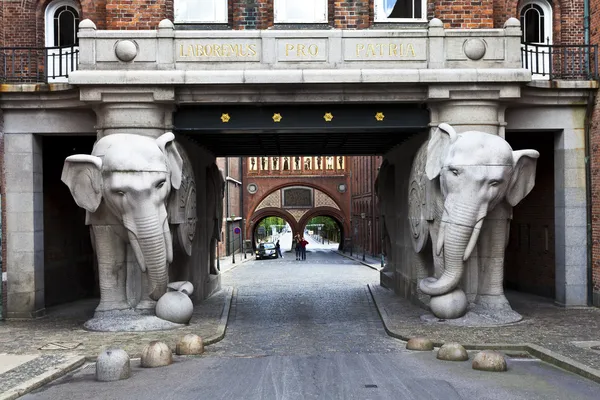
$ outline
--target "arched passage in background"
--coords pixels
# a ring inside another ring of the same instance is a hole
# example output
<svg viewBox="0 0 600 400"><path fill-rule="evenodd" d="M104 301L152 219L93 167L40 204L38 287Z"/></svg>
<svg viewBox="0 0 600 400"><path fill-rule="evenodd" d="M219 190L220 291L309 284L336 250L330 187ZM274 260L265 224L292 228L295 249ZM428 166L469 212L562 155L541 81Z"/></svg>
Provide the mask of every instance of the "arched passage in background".
<svg viewBox="0 0 600 400"><path fill-rule="evenodd" d="M349 226L346 226L346 220L343 214L340 210L330 207L317 207L312 209L302 216L302 217L298 223L298 227L301 232L303 232L309 222L314 218L320 216L329 217L335 221L340 231L340 237L338 250L342 250L342 248L346 234L349 230Z"/></svg>
<svg viewBox="0 0 600 400"><path fill-rule="evenodd" d="M289 224L293 233L298 231L298 225L295 218L291 214L280 208L268 207L269 208L264 208L252 214L252 216L248 223L247 228L246 237L251 238L252 242L252 246L253 250L256 248L257 238L256 230L260 222L264 219L268 217L277 217L281 218Z"/></svg>

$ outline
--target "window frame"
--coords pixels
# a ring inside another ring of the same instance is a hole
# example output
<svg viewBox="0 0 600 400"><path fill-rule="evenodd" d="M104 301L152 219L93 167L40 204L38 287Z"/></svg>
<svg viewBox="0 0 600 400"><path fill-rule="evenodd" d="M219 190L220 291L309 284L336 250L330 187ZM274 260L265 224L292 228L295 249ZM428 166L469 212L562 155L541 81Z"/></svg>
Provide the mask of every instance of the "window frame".
<svg viewBox="0 0 600 400"><path fill-rule="evenodd" d="M288 2L295 1L301 1L299 0L274 0L273 5L273 22L276 24L319 24L328 23L328 17L329 0L313 0L316 1L321 1L323 8L323 19L314 19L309 21L301 19L297 20L290 20L287 16L286 9L284 5ZM314 10L313 17L317 15L317 9ZM319 11L319 15L321 15Z"/></svg>
<svg viewBox="0 0 600 400"><path fill-rule="evenodd" d="M427 22L427 0L421 0L421 18L389 18L385 15L384 0L374 0L374 23L383 23L387 22L392 23L421 22Z"/></svg>
<svg viewBox="0 0 600 400"><path fill-rule="evenodd" d="M547 44L551 45L553 42L553 12L552 7L550 3L544 0L526 0L519 6L519 21L521 21L523 11L527 6L532 5L536 5L540 7L544 14L544 29L546 38L548 38L548 42L545 41L537 44ZM525 27L522 27L522 33L521 40L524 41L525 37Z"/></svg>
<svg viewBox="0 0 600 400"><path fill-rule="evenodd" d="M173 0L173 16L175 24L225 24L229 22L229 0L210 0L217 5L216 6L215 18L212 20L190 19L191 20L183 19L178 19L178 15L177 11L178 7L178 4L184 3L189 4L193 2L199 0ZM219 2L220 4L220 10L219 7Z"/></svg>
<svg viewBox="0 0 600 400"><path fill-rule="evenodd" d="M45 47L57 47L54 43L55 30L54 27L54 16L57 10L61 7L65 6L72 7L78 14L79 22L81 22L81 10L78 3L74 1L70 0L57 0L48 4L45 10L44 20L45 26L45 36L44 40L45 44ZM75 33L78 40L77 32L78 30L78 26L75 26ZM78 42L72 46L78 47Z"/></svg>

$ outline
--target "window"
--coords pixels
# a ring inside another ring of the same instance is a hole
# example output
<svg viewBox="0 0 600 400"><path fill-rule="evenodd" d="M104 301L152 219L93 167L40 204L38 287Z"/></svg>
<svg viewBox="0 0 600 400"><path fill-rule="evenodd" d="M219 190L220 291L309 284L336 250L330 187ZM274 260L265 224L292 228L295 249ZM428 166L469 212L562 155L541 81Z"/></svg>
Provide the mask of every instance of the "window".
<svg viewBox="0 0 600 400"><path fill-rule="evenodd" d="M45 20L46 26L46 38L45 42L47 47L72 46L78 46L78 42L77 31L80 20L79 13L77 9L77 5L72 1L56 1L49 4L46 10Z"/></svg>
<svg viewBox="0 0 600 400"><path fill-rule="evenodd" d="M520 11L520 18L523 34L522 41L526 43L531 43L552 44L552 39L551 8L549 4L543 0L533 0L524 2Z"/></svg>
<svg viewBox="0 0 600 400"><path fill-rule="evenodd" d="M327 8L328 4L327 0L274 0L274 23L327 23Z"/></svg>
<svg viewBox="0 0 600 400"><path fill-rule="evenodd" d="M227 0L174 0L174 9L175 23L228 23L228 17Z"/></svg>
<svg viewBox="0 0 600 400"><path fill-rule="evenodd" d="M426 0L375 0L375 22L392 22L415 21L426 21Z"/></svg>

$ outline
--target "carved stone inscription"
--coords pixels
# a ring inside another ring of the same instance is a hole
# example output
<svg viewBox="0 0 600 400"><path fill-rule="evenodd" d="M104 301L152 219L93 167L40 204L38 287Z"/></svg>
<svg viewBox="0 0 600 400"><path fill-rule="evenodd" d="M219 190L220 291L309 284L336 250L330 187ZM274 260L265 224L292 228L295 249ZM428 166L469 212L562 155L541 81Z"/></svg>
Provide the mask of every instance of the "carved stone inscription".
<svg viewBox="0 0 600 400"><path fill-rule="evenodd" d="M327 61L327 43L328 43L327 39L314 39L309 38L305 39L277 39L277 61L282 62L313 61Z"/></svg>
<svg viewBox="0 0 600 400"><path fill-rule="evenodd" d="M312 189L306 188L291 188L283 190L283 207L302 208L308 208L313 207L313 196Z"/></svg>
<svg viewBox="0 0 600 400"><path fill-rule="evenodd" d="M182 40L176 41L175 48L176 61L186 62L212 62L217 61L228 62L232 61L243 62L260 62L261 58L261 41L258 39L237 39L233 40L223 39L196 39L192 40Z"/></svg>
<svg viewBox="0 0 600 400"><path fill-rule="evenodd" d="M376 38L370 39L360 38L348 38L344 40L343 52L344 60L355 61L419 61L426 60L427 43L425 38L388 39L384 38Z"/></svg>

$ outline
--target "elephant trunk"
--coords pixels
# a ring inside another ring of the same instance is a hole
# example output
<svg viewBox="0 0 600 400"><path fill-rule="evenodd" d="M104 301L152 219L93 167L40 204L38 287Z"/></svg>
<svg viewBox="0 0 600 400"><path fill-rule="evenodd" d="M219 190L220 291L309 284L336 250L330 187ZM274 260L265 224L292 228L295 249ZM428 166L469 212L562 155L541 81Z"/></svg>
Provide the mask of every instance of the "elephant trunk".
<svg viewBox="0 0 600 400"><path fill-rule="evenodd" d="M167 245L162 226L157 215L134 218L135 234L131 231L128 233L131 245L139 265L142 270L148 272L149 290L149 297L154 300L158 300L167 290L168 277L167 268Z"/></svg>
<svg viewBox="0 0 600 400"><path fill-rule="evenodd" d="M453 290L460 282L464 269L464 263L470 256L477 242L483 221L483 217L479 207L470 207L463 205L453 209L451 213L444 212L440 228L436 251L440 254L442 247L444 251L444 269L439 279L429 278L422 280L419 285L422 292L428 295L436 296L445 294ZM450 214L454 218L448 218Z"/></svg>

